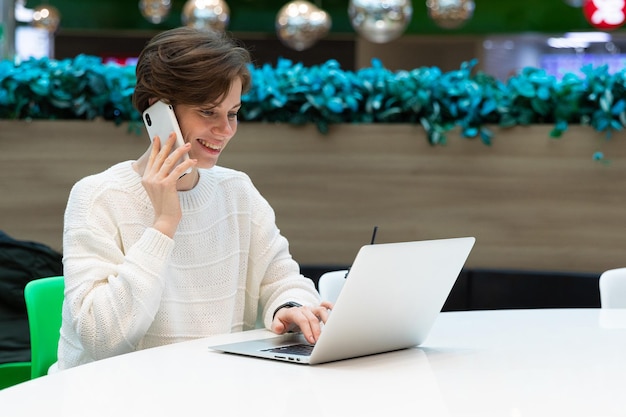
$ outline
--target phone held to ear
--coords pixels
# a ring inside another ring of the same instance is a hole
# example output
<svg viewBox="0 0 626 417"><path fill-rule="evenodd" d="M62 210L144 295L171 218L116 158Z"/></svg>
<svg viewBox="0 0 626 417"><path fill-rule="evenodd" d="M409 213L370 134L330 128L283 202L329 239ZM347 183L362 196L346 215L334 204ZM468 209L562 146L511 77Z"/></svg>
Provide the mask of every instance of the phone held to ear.
<svg viewBox="0 0 626 417"><path fill-rule="evenodd" d="M184 140L172 106L162 101L158 101L143 112L143 120L150 139L152 142L155 136L159 137L162 145L166 141L172 132L176 132L176 142L172 151L177 148L184 145ZM183 157L179 160L179 164L190 158L186 152ZM187 174L191 172L191 167L184 173Z"/></svg>

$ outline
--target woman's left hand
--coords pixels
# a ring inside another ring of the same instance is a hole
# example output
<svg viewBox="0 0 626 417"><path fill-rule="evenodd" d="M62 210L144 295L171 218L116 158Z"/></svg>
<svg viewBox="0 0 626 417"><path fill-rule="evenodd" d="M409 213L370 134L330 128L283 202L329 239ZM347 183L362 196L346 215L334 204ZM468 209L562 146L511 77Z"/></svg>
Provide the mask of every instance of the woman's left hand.
<svg viewBox="0 0 626 417"><path fill-rule="evenodd" d="M326 323L333 306L332 302L324 301L318 306L312 307L307 306L284 308L279 309L276 314L272 323L271 330L279 335L289 331L299 330L303 334L307 341L313 344L317 341L321 333L321 323Z"/></svg>

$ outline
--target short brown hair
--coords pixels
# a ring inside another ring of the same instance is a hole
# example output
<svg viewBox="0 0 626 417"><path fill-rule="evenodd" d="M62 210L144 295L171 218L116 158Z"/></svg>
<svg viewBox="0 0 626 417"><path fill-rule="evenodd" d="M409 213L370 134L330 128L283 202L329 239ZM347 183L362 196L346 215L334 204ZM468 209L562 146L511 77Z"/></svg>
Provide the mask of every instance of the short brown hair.
<svg viewBox="0 0 626 417"><path fill-rule="evenodd" d="M244 93L250 88L251 77L248 66L250 59L249 52L224 34L187 27L180 27L159 33L151 39L140 54L136 68L136 85L132 99L134 107L141 113L147 109L151 98L162 99L170 104L203 105L209 103L219 104L220 98L224 98L228 92L233 80L237 77L241 79Z"/></svg>

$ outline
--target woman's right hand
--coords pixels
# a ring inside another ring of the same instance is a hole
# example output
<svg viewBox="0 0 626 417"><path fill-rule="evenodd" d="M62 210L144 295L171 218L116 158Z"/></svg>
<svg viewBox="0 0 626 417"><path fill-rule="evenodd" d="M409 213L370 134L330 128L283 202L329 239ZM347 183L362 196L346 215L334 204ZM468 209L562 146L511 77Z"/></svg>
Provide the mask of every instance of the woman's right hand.
<svg viewBox="0 0 626 417"><path fill-rule="evenodd" d="M150 155L142 179L142 183L154 207L155 217L153 227L172 239L182 216L182 212L177 190L177 181L189 168L195 165L195 160L189 159L182 163L178 164L184 154L189 152L191 145L188 143L170 153L176 141L176 135L172 132L163 146L158 136L153 139Z"/></svg>

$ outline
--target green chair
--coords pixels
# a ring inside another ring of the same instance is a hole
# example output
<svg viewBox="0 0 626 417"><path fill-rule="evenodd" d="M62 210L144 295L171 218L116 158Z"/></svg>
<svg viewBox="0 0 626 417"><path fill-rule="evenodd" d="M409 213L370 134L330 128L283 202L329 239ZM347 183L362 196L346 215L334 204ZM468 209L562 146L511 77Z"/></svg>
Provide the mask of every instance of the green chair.
<svg viewBox="0 0 626 417"><path fill-rule="evenodd" d="M31 379L46 375L50 366L57 361L57 353L62 317L62 305L64 297L64 276L57 276L38 279L29 282L24 289L24 295L29 319L31 346Z"/></svg>
<svg viewBox="0 0 626 417"><path fill-rule="evenodd" d="M31 362L11 362L9 363L0 364L0 390L31 379Z"/></svg>

